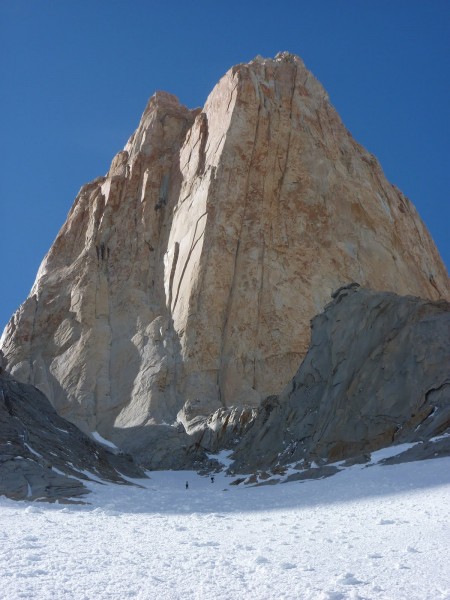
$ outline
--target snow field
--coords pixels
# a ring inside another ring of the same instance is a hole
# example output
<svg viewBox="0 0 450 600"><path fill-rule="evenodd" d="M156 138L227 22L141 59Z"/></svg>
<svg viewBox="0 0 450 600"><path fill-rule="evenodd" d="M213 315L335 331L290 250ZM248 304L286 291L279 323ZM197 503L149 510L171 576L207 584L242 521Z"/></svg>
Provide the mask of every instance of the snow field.
<svg viewBox="0 0 450 600"><path fill-rule="evenodd" d="M328 479L258 487L229 487L230 478L217 474L214 484L208 478L185 472L154 472L149 480L140 480L141 488L91 483L90 506L58 505L0 500L0 600L32 599L37 600L101 600L105 599L170 600L236 599L269 600L366 600L450 600L450 458L389 466L353 466Z"/></svg>

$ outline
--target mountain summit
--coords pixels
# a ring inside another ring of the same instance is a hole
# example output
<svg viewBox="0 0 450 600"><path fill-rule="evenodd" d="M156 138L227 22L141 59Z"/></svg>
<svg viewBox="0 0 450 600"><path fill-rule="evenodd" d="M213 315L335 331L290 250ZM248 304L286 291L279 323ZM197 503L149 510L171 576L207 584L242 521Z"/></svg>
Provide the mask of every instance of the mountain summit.
<svg viewBox="0 0 450 600"><path fill-rule="evenodd" d="M230 69L215 86L203 109L189 110L172 95L159 91L150 99L138 127L122 151L114 157L109 172L81 188L66 221L41 266L30 295L6 326L1 342L9 373L21 382L33 384L47 396L60 414L87 432L94 431L127 447L153 428L168 438L191 431L212 412L231 407L257 407L267 396L279 393L292 377L306 353L310 337L309 320L325 307L333 290L352 281L374 289L418 296L429 299L450 298L450 288L446 270L429 234L410 201L385 178L378 161L352 138L331 104L324 89L298 57L285 52L272 59L258 58Z"/></svg>

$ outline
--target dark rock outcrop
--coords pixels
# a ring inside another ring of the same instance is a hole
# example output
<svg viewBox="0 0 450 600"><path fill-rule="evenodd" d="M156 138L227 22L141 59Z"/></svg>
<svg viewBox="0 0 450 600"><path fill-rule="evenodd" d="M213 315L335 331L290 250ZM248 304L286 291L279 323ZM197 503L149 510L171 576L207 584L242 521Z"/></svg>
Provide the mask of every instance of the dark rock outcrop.
<svg viewBox="0 0 450 600"><path fill-rule="evenodd" d="M86 495L89 491L82 481L99 480L121 484L128 484L123 475L137 478L146 476L142 470L134 464L130 456L111 451L82 433L78 428L59 416L44 395L31 385L20 383L0 372L0 494L16 500L26 500L66 501Z"/></svg>
<svg viewBox="0 0 450 600"><path fill-rule="evenodd" d="M312 338L309 351L293 380L279 397L269 397L262 405L254 422L234 453L233 472L247 472L296 462L299 468L307 468L314 460L318 465L363 455L387 446L407 442L426 441L450 430L450 304L445 301L427 301L415 297L376 292L352 284L338 290L333 296L333 301L312 322ZM411 459L434 456L433 445L427 442L411 453ZM438 455L450 446L440 444Z"/></svg>

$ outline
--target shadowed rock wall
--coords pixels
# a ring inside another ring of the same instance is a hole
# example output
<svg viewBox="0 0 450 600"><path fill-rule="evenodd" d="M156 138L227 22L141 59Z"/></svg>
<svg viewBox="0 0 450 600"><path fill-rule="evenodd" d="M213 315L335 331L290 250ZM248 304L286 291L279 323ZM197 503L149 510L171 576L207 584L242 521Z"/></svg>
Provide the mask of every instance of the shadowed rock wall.
<svg viewBox="0 0 450 600"><path fill-rule="evenodd" d="M280 396L268 398L258 410L258 415L236 450L232 470L246 472L297 462L301 468L315 462L320 464L362 455L393 444L426 440L450 431L450 305L447 301L433 302L409 296L401 297L391 293L378 293L352 285L338 291L333 301L312 322L311 346L297 373Z"/></svg>
<svg viewBox="0 0 450 600"><path fill-rule="evenodd" d="M68 500L86 495L90 492L83 482L92 479L129 485L122 475L130 477L145 477L143 471L133 463L131 457L121 454L116 454L89 438L69 422L59 416L42 393L31 385L17 382L10 377L0 373L0 494L16 500Z"/></svg>

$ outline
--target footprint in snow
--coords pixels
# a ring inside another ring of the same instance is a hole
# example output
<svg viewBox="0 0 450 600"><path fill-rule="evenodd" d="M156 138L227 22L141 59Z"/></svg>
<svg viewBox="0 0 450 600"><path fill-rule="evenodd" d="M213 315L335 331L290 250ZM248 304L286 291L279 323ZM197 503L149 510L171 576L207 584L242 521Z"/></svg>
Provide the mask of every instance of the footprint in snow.
<svg viewBox="0 0 450 600"><path fill-rule="evenodd" d="M326 600L345 600L345 596L342 593L338 592L327 591L324 594L321 598L321 599Z"/></svg>
<svg viewBox="0 0 450 600"><path fill-rule="evenodd" d="M198 547L219 547L220 545L218 542L210 541L206 542L193 542L192 545Z"/></svg>
<svg viewBox="0 0 450 600"><path fill-rule="evenodd" d="M41 556L40 555L32 554L33 555L29 555L25 558L30 562L38 562L42 560Z"/></svg>
<svg viewBox="0 0 450 600"><path fill-rule="evenodd" d="M255 560L256 563L259 564L265 564L271 562L268 559L263 556L258 556Z"/></svg>
<svg viewBox="0 0 450 600"><path fill-rule="evenodd" d="M344 585L359 585L365 582L359 580L351 573L345 573L338 578L338 583L340 583Z"/></svg>
<svg viewBox="0 0 450 600"><path fill-rule="evenodd" d="M407 552L412 553L419 553L419 552L416 548L409 546L406 548Z"/></svg>
<svg viewBox="0 0 450 600"><path fill-rule="evenodd" d="M48 573L48 571L46 570L40 569L36 569L33 571L28 572L27 576L32 577L36 577L42 575L47 575ZM25 597L27 597L26 595Z"/></svg>
<svg viewBox="0 0 450 600"><path fill-rule="evenodd" d="M289 562L283 562L281 563L280 564L280 568L284 570L288 570L297 568L297 565L294 564Z"/></svg>
<svg viewBox="0 0 450 600"><path fill-rule="evenodd" d="M379 521L379 525L386 525L395 524L395 521L393 520L386 519L382 519Z"/></svg>

